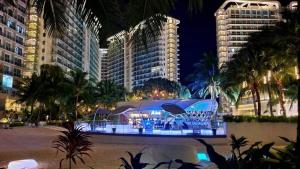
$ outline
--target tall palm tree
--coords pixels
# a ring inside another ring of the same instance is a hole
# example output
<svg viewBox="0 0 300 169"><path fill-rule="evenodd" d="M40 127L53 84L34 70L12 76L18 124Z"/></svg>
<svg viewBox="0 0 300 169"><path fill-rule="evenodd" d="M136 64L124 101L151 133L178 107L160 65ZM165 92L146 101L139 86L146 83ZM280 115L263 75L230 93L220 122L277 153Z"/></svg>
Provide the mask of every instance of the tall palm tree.
<svg viewBox="0 0 300 169"><path fill-rule="evenodd" d="M30 114L31 114L30 118L32 117L33 113L34 106L35 104L38 100L40 93L40 81L39 77L35 74L33 74L31 78L24 78L19 87L17 91L17 94L19 98L19 99L16 101L20 103L24 103L28 106L30 106Z"/></svg>
<svg viewBox="0 0 300 169"><path fill-rule="evenodd" d="M75 116L75 120L77 120L78 116L78 110L79 102L81 102L80 97L81 99L84 94L85 96L87 91L88 93L89 89L89 82L87 79L87 73L80 70L75 70L77 71L71 71L70 74L70 78L66 78L68 79L66 84L65 85L71 92L70 98L71 100L74 96L74 106ZM83 99L82 101L84 101Z"/></svg>
<svg viewBox="0 0 300 169"><path fill-rule="evenodd" d="M269 94L269 104L271 108L272 106L272 100L271 102L272 95L270 90L272 82L273 81L276 87L279 103L284 116L286 116L285 102L284 97L284 92L285 88L284 83L285 81L294 78L294 68L296 65L296 61L294 45L290 45L289 43L283 43L277 40L282 39L277 36L281 36L278 27L265 27L259 32L255 33L250 36L248 44L260 51L262 58L267 58L266 62L262 62L263 69L268 69L268 73L266 80L268 81L267 86L267 90ZM272 115L272 107L270 111Z"/></svg>
<svg viewBox="0 0 300 169"><path fill-rule="evenodd" d="M194 80L194 82L193 82L189 85L194 93L205 99L209 95L211 99L215 99L218 98L222 90L220 84L220 74L218 66L218 57L212 53L204 53L201 59L198 63L194 64L195 70L195 71L189 78L195 79Z"/></svg>
<svg viewBox="0 0 300 169"><path fill-rule="evenodd" d="M222 79L222 84L225 89L232 87L236 87L239 86L243 89L247 89L251 91L254 109L256 115L261 115L261 108L260 93L259 88L262 82L262 77L266 71L263 63L267 61L266 57L263 57L257 49L252 47L251 44L247 44L247 46L241 49L237 54L233 55L231 61L227 62L222 69L222 75L223 81ZM245 93L247 92L242 92Z"/></svg>
<svg viewBox="0 0 300 169"><path fill-rule="evenodd" d="M299 103L300 97L299 92L298 94L298 99L297 97L298 103L298 118L297 122L298 122L297 130L297 134L296 149L296 155L297 159L296 168L300 168L300 101ZM297 25L300 25L300 0L298 0L297 3L298 3L297 10L296 14L298 19L296 21ZM297 54L297 64L298 72L300 69L300 50L298 47ZM298 79L298 93L300 90L300 79ZM300 37L300 29L298 29L297 32L297 37ZM300 46L299 43L300 43L298 40L298 46Z"/></svg>

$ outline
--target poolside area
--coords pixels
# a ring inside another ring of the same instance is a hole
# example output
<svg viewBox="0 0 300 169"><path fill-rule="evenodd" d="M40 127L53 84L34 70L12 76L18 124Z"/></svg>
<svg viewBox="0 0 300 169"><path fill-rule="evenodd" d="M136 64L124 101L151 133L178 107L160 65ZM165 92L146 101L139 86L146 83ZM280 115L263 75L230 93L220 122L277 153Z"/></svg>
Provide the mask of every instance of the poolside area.
<svg viewBox="0 0 300 169"><path fill-rule="evenodd" d="M75 126L80 128L86 132L97 134L135 135L144 136L154 136L187 137L226 137L226 125L223 121L222 114L217 112L218 103L214 100L184 99L171 99L167 100L146 100L134 102L123 102L119 104L115 111L112 112L104 109L98 109L93 115L93 120L89 121L80 121L75 123Z"/></svg>
<svg viewBox="0 0 300 169"><path fill-rule="evenodd" d="M167 130L163 129L144 129L134 128L134 126L129 124L130 125L126 124L122 125L123 124L114 125L107 122L105 125L102 121L99 126L99 121L97 125L93 125L96 127L92 127L93 123L81 122L76 124L76 126L81 128L86 132L93 134L114 135L124 135L131 136L129 135L140 136L155 136L176 137L181 137L202 138L222 138L226 137L226 123L222 123L222 127L220 124L220 127L216 129L216 134L215 132L214 134L212 129L200 129L202 128L196 129L197 128L191 129L171 129Z"/></svg>

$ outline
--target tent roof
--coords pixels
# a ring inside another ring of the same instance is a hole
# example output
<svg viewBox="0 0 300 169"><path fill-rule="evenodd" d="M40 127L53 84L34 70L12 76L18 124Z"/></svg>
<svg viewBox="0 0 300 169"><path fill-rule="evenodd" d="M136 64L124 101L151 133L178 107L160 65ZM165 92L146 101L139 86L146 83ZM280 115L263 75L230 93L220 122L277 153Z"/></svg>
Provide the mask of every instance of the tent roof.
<svg viewBox="0 0 300 169"><path fill-rule="evenodd" d="M161 111L163 110L162 107L163 104L174 104L187 111L191 111L195 110L202 111L216 111L217 105L216 101L214 100L208 100L190 99L186 99L182 100L178 99L174 99L170 100L146 100L134 102L121 102L117 105L121 107L126 106L130 106L135 107L135 108L131 110L138 111Z"/></svg>

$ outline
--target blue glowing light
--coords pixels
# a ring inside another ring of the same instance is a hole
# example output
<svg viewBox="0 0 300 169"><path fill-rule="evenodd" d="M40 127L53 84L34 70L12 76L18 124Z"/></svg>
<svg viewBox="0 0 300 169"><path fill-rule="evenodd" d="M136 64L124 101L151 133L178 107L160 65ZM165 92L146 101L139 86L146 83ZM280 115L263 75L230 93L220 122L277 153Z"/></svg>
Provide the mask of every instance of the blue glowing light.
<svg viewBox="0 0 300 169"><path fill-rule="evenodd" d="M205 154L207 153L205 153L199 152L201 153L197 153L197 159L200 161L209 161L209 159L207 155Z"/></svg>

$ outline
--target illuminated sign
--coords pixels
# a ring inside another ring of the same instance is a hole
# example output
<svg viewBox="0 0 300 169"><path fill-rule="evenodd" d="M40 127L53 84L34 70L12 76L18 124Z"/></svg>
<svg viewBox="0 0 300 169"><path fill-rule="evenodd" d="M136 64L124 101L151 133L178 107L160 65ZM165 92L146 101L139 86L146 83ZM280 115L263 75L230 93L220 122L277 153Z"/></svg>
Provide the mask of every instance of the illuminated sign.
<svg viewBox="0 0 300 169"><path fill-rule="evenodd" d="M2 86L5 88L12 88L13 82L13 77L8 75L3 75L2 82Z"/></svg>

